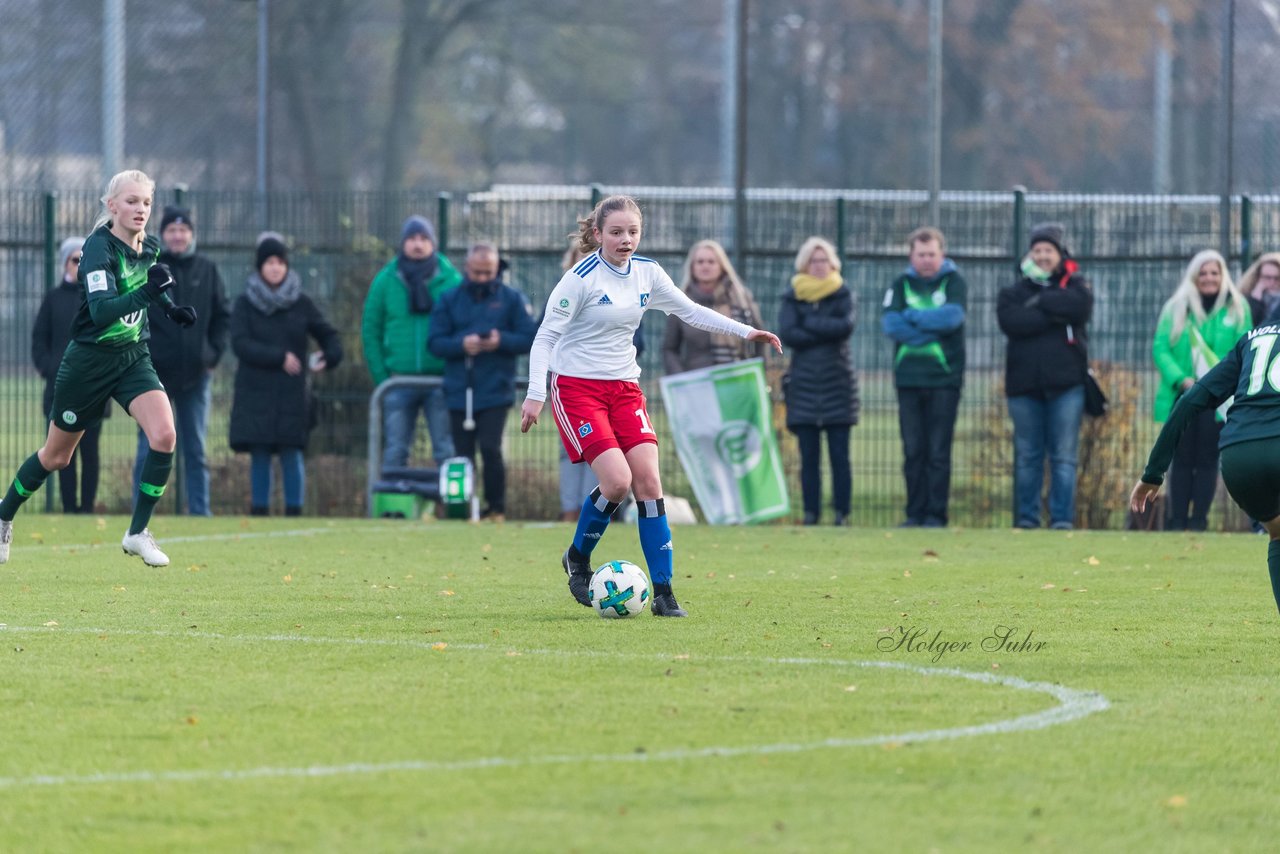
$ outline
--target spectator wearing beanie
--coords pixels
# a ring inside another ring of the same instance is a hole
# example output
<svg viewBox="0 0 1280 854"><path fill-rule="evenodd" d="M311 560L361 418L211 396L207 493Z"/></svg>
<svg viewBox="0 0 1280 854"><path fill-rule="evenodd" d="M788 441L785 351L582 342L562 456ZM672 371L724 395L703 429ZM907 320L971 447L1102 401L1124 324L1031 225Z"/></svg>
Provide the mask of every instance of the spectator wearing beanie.
<svg viewBox="0 0 1280 854"><path fill-rule="evenodd" d="M364 306L361 332L364 353L375 387L392 377L443 377L445 361L428 350L431 315L443 292L460 284L462 277L455 268L437 249L435 228L427 218L415 214L407 218L402 226L398 253L374 276ZM389 389L383 397L384 442L382 468L406 466L420 411L425 418L432 445L432 455L437 464L454 455L449 413L442 386L403 385Z"/></svg>
<svg viewBox="0 0 1280 854"><path fill-rule="evenodd" d="M172 294L176 302L196 308L196 322L190 328L163 321L164 307L156 303L149 307L150 351L157 372L176 414L180 492L178 510L199 516L211 515L210 478L205 451L213 374L227 347L229 315L225 284L214 261L197 252L192 213L185 207L165 206L160 222L161 253L158 260L169 267L175 282ZM149 447L145 435L139 429L134 473L135 491Z"/></svg>
<svg viewBox="0 0 1280 854"><path fill-rule="evenodd" d="M82 289L77 278L84 238L74 237L63 241L59 249L58 269L62 271L59 284L47 292L38 310L32 333L32 358L37 370L46 382L43 399L43 411L46 421L51 417L55 379L69 341L73 319L82 301ZM99 444L102 425L100 421L87 429L73 453L69 464L58 472L58 488L64 513L93 513L100 470ZM111 406L108 400L103 416L109 415ZM77 483L78 460L81 475Z"/></svg>
<svg viewBox="0 0 1280 854"><path fill-rule="evenodd" d="M261 235L255 250L255 272L249 276L244 293L236 300L231 317L231 345L238 359L230 424L230 445L233 451L250 454L251 499L250 510L253 515L268 515L272 490L272 456L280 456L286 516L301 515L305 491L304 451L314 416L307 374L336 368L344 357L339 334L303 291L299 275L289 268L288 249L280 235L270 232ZM316 341L320 348L307 356L308 337Z"/></svg>
<svg viewBox="0 0 1280 854"><path fill-rule="evenodd" d="M1050 462L1049 527L1068 530L1074 525L1078 440L1088 366L1086 330L1093 304L1093 294L1067 249L1062 225L1045 222L1032 228L1027 255L1021 260L1019 280L999 291L997 310L999 326L1007 338L1005 389L1014 430L1015 528L1038 528L1042 520L1041 496L1046 455Z"/></svg>

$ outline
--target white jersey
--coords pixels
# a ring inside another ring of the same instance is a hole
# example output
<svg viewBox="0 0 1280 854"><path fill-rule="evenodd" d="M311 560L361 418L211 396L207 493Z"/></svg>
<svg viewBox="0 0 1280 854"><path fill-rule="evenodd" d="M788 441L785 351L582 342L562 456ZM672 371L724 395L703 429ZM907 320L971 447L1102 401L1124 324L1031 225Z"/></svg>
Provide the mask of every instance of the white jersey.
<svg viewBox="0 0 1280 854"><path fill-rule="evenodd" d="M528 399L545 401L548 369L566 376L589 379L634 380L641 376L632 339L645 311L655 309L675 315L698 329L747 338L753 328L693 302L652 259L633 255L624 269L612 266L598 250L565 273L548 298L545 314L532 346L529 363Z"/></svg>

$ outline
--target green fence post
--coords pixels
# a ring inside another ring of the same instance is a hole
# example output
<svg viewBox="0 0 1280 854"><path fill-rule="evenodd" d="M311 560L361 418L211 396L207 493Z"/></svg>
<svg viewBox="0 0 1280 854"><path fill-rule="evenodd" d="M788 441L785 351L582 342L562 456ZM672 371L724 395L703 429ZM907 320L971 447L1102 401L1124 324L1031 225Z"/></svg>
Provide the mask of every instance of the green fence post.
<svg viewBox="0 0 1280 854"><path fill-rule="evenodd" d="M449 217L451 198L450 192L439 192L437 200L437 222L436 220L438 243L438 249L447 256L449 243Z"/></svg>
<svg viewBox="0 0 1280 854"><path fill-rule="evenodd" d="M1249 266L1252 254L1251 243L1251 229L1252 207L1251 198L1247 195L1241 195L1241 218L1240 261L1237 269L1244 269Z"/></svg>
<svg viewBox="0 0 1280 854"><path fill-rule="evenodd" d="M62 271L56 269L58 244L56 232L56 216L57 198L55 192L46 192L44 199L44 258L46 291L57 286L62 276ZM54 486L57 478L50 478L44 495L45 513L51 513L54 508Z"/></svg>
<svg viewBox="0 0 1280 854"><path fill-rule="evenodd" d="M44 241L43 239L46 290L56 287L61 277L61 271L56 270L58 243L56 233L56 192L47 192L44 197L43 211L44 215Z"/></svg>
<svg viewBox="0 0 1280 854"><path fill-rule="evenodd" d="M1026 235L1025 218L1026 220L1025 188L1018 186L1013 189L1014 199L1012 231L1012 240L1011 255L1014 264L1015 272L1019 272L1019 263L1021 256L1021 248L1025 245Z"/></svg>
<svg viewBox="0 0 1280 854"><path fill-rule="evenodd" d="M593 210L600 202L604 198L603 187L597 183L590 184L591 202L591 209Z"/></svg>
<svg viewBox="0 0 1280 854"><path fill-rule="evenodd" d="M185 202L185 198L188 188L186 184L178 184L173 187L173 205L179 207L186 207Z"/></svg>
<svg viewBox="0 0 1280 854"><path fill-rule="evenodd" d="M836 199L836 226L837 230L836 239L837 254L842 264L846 256L846 230L847 202L845 197L841 196Z"/></svg>

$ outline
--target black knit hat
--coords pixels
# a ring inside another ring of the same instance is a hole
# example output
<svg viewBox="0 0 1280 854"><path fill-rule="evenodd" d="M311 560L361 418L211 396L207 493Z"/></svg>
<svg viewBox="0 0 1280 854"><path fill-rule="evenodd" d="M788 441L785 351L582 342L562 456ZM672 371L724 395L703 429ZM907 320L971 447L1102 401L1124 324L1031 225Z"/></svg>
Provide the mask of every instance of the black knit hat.
<svg viewBox="0 0 1280 854"><path fill-rule="evenodd" d="M160 233L163 234L165 228L174 223L180 223L186 225L194 230L194 226L191 216L190 209L176 206L165 206L160 223Z"/></svg>
<svg viewBox="0 0 1280 854"><path fill-rule="evenodd" d="M1053 245L1061 255L1066 256L1070 254L1065 244L1064 227L1061 223L1053 222L1044 222L1031 227L1028 244L1029 248L1040 242L1047 242Z"/></svg>
<svg viewBox="0 0 1280 854"><path fill-rule="evenodd" d="M271 257L278 257L288 266L288 249L280 235L273 232L267 232L260 237L255 251L255 267L260 270L267 259Z"/></svg>

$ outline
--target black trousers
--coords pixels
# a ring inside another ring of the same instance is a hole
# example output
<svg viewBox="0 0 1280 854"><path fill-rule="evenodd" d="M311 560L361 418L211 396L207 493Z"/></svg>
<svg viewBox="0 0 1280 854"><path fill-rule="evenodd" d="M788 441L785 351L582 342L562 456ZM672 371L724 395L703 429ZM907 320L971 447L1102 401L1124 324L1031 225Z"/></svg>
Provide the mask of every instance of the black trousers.
<svg viewBox="0 0 1280 854"><path fill-rule="evenodd" d="M1215 419L1215 411L1209 410L1198 414L1183 434L1176 448L1170 471L1167 529L1204 531L1207 526L1207 517L1215 494L1219 473L1219 453L1218 444L1223 424Z"/></svg>
<svg viewBox="0 0 1280 854"><path fill-rule="evenodd" d="M825 430L827 437L827 447L832 479L832 499L835 512L840 517L848 517L851 509L851 492L852 480L849 445L850 425L827 426L797 425L789 428L797 437L801 463L801 482L803 509L806 522L815 522L821 517L821 436Z"/></svg>
<svg viewBox="0 0 1280 854"><path fill-rule="evenodd" d="M475 429L470 431L463 429L465 413L459 410L450 410L451 431L456 453L470 459L474 466L478 447L482 461L482 479L486 513L505 513L505 464L502 454L502 441L507 415L511 407L502 406L473 411Z"/></svg>
<svg viewBox="0 0 1280 854"><path fill-rule="evenodd" d="M940 388L898 388L898 415L903 447L903 468L907 497L905 512L907 522L947 524L953 438L961 390L955 387Z"/></svg>

